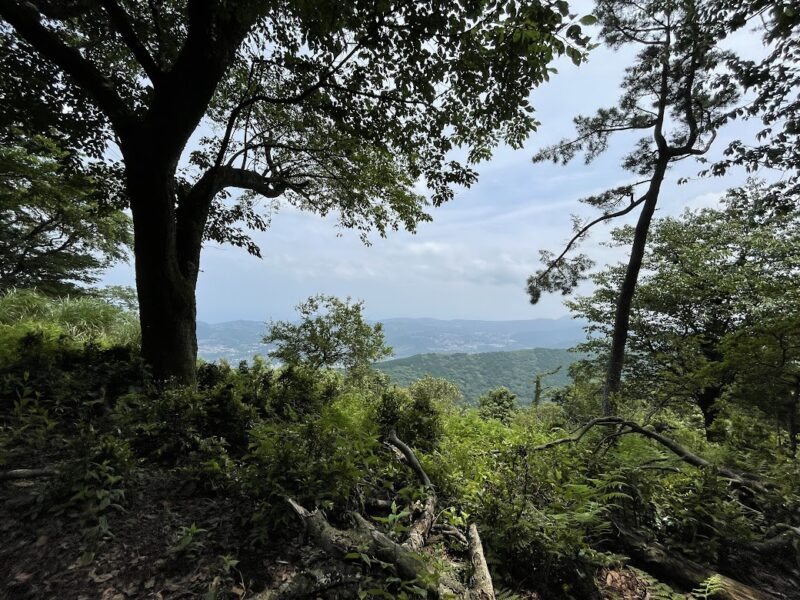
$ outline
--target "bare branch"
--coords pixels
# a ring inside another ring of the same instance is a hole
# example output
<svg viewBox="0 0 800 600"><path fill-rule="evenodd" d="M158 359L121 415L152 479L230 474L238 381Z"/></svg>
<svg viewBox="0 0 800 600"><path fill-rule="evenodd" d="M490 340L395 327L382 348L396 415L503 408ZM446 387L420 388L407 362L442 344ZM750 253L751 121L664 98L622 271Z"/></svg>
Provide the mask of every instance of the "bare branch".
<svg viewBox="0 0 800 600"><path fill-rule="evenodd" d="M545 450L559 445L579 442L592 428L597 426L612 427L619 427L629 430L621 433L635 433L653 440L670 450L682 461L697 468L712 468L721 476L742 486L751 488L762 493L768 493L767 487L752 476L736 472L724 467L717 467L705 459L689 451L676 442L654 431L643 427L637 423L618 417L608 416L592 419L570 436L552 441L530 449L534 451Z"/></svg>
<svg viewBox="0 0 800 600"><path fill-rule="evenodd" d="M121 5L115 0L100 0L100 2L108 14L112 25L144 70L154 85L157 84L163 72L144 45L139 39L129 16Z"/></svg>
<svg viewBox="0 0 800 600"><path fill-rule="evenodd" d="M404 547L416 552L421 550L435 519L436 496L429 478L412 449L397 437L396 433L393 429L387 437L389 443L400 451L405 461L413 470L426 488L427 495L422 512L410 528L407 539L403 544Z"/></svg>

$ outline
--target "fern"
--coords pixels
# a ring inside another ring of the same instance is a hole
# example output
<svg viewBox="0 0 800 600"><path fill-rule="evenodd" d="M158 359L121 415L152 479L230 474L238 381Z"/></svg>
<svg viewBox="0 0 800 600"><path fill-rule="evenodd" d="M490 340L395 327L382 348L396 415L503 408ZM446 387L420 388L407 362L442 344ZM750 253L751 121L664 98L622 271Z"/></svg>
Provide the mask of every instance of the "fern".
<svg viewBox="0 0 800 600"><path fill-rule="evenodd" d="M637 578L644 582L647 587L648 596L650 600L687 600L687 596L684 594L677 593L668 585L664 583L647 573L633 567L627 567L636 574Z"/></svg>
<svg viewBox="0 0 800 600"><path fill-rule="evenodd" d="M521 600L521 596L518 594L508 589L504 588L497 588L495 591L496 600Z"/></svg>
<svg viewBox="0 0 800 600"><path fill-rule="evenodd" d="M717 575L713 575L704 581L696 588L691 593L691 597L700 600L707 600L716 596L717 594L725 592L725 588L721 576Z"/></svg>

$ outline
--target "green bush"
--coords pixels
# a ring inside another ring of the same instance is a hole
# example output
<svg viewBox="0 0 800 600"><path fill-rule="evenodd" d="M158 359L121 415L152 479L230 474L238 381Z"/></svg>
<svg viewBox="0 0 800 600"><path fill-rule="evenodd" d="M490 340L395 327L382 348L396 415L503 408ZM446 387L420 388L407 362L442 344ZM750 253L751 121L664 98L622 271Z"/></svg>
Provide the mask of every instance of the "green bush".
<svg viewBox="0 0 800 600"><path fill-rule="evenodd" d="M138 346L140 342L139 320L136 313L99 297L87 296L52 298L33 290L15 289L0 295L0 340L7 343L17 341L26 332L40 332L50 339L64 337L77 344L92 342L103 347L114 346Z"/></svg>
<svg viewBox="0 0 800 600"><path fill-rule="evenodd" d="M393 386L382 393L376 409L376 418L383 434L387 435L391 430L395 430L398 437L411 447L424 452L431 452L437 447L443 434L442 425L443 408L437 399L426 393L424 388L412 386L409 390Z"/></svg>
<svg viewBox="0 0 800 600"><path fill-rule="evenodd" d="M358 395L345 395L323 407L318 415L310 415L303 421L284 422L262 421L250 431L251 449L244 475L247 492L263 504L258 517L271 526L293 520L286 499L291 497L306 506L319 506L331 509L341 509L356 506L358 488L376 465L380 446L378 440L379 435L373 414Z"/></svg>
<svg viewBox="0 0 800 600"><path fill-rule="evenodd" d="M112 435L99 435L90 429L70 441L67 454L76 458L66 461L48 490L46 501L50 512L58 514L75 512L81 521L84 535L88 542L94 542L111 533L110 517L113 512L124 510L126 481L135 463L135 459L126 441Z"/></svg>
<svg viewBox="0 0 800 600"><path fill-rule="evenodd" d="M149 393L133 393L119 399L113 417L122 430L127 432L137 453L168 465L177 465L201 449L206 440L213 439L237 456L242 456L247 450L249 441L248 431L259 419L262 412L257 407L244 403L229 384L222 383L210 390L202 390L189 387L170 388Z"/></svg>
<svg viewBox="0 0 800 600"><path fill-rule="evenodd" d="M281 368L270 385L266 400L267 408L278 420L294 421L318 414L342 391L343 384L341 375L331 370L316 371L302 366L290 366Z"/></svg>
<svg viewBox="0 0 800 600"><path fill-rule="evenodd" d="M444 420L444 434L439 450L422 458L439 492L441 501L478 522L488 559L495 567L497 583L504 581L511 585L529 577L537 582L539 591L547 597L576 598L587 597L593 584L589 574L608 559L593 547L608 530L610 513L620 492L621 482L616 477L592 476L588 473L589 453L583 447L561 447L554 452L556 457L531 450L551 437L547 423L537 420L535 408L524 411L507 426L498 419L485 419L479 410L471 409L460 413L449 414Z"/></svg>
<svg viewBox="0 0 800 600"><path fill-rule="evenodd" d="M517 396L505 387L500 387L487 393L478 399L479 414L486 419L496 419L505 424L509 423L512 416L517 408Z"/></svg>

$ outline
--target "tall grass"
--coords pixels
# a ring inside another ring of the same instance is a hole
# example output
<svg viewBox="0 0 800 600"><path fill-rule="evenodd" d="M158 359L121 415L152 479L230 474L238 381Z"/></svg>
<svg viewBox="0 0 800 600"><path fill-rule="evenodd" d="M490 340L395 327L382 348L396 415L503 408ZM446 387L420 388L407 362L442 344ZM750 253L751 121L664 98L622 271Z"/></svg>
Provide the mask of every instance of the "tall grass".
<svg viewBox="0 0 800 600"><path fill-rule="evenodd" d="M13 289L0 296L0 329L19 331L25 330L46 332L64 336L79 343L93 342L102 345L138 345L140 341L140 327L137 313L112 304L101 298L90 296L52 298L31 289Z"/></svg>

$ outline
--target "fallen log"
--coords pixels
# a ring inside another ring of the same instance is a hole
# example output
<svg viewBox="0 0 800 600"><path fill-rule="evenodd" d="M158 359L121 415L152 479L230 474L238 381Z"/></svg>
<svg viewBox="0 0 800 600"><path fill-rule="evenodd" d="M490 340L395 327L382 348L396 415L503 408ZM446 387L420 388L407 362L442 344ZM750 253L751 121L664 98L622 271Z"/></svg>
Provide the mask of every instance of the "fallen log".
<svg viewBox="0 0 800 600"><path fill-rule="evenodd" d="M53 475L57 472L52 468L38 468L36 469L17 469L6 471L0 471L0 481L29 479Z"/></svg>
<svg viewBox="0 0 800 600"><path fill-rule="evenodd" d="M333 557L343 559L349 554L354 553L364 554L394 566L398 576L405 580L416 580L420 582L433 582L436 578L434 573L418 554L399 544L378 530L358 513L351 513L357 525L354 529L342 530L333 527L319 510L309 511L292 499L288 499L289 504L304 524L306 531L316 545ZM438 594L438 586L433 583L421 583L435 598Z"/></svg>
<svg viewBox="0 0 800 600"><path fill-rule="evenodd" d="M468 545L470 562L472 566L472 579L470 587L470 598L474 600L495 600L495 595L492 581L485 558L483 547L478 532L477 527L474 523L469 526Z"/></svg>
<svg viewBox="0 0 800 600"><path fill-rule="evenodd" d="M695 589L713 578L715 588L725 592L730 600L777 600L782 597L765 592L721 574L676 553L668 551L664 546L656 542L648 541L619 524L615 523L621 541L631 559L632 564L653 575L668 582L690 589Z"/></svg>

